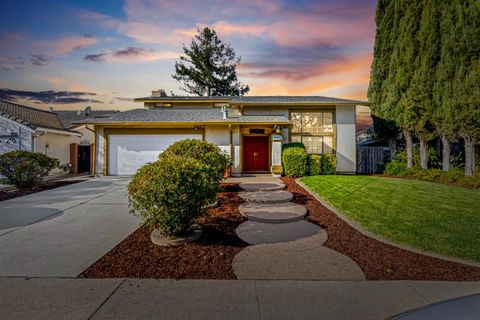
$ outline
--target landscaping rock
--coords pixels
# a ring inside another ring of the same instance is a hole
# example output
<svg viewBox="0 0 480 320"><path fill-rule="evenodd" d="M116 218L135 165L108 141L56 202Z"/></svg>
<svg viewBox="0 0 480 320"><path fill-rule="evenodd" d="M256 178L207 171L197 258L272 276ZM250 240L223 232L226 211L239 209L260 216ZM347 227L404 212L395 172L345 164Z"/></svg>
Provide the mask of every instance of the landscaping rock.
<svg viewBox="0 0 480 320"><path fill-rule="evenodd" d="M293 198L293 194L289 192L285 191L266 191L262 192L242 192L238 195L243 199L248 202L261 203L268 203L272 204L290 202Z"/></svg>
<svg viewBox="0 0 480 320"><path fill-rule="evenodd" d="M240 213L250 220L259 222L268 223L286 223L303 220L307 212L306 207L290 202L271 205L273 204L257 203L244 203L238 207Z"/></svg>
<svg viewBox="0 0 480 320"><path fill-rule="evenodd" d="M256 222L254 221L247 221L239 225L236 231L237 236L244 241L253 245L258 244L277 243L297 240L301 238L310 237L317 234L323 230L319 227L303 220L294 222L277 224Z"/></svg>
<svg viewBox="0 0 480 320"><path fill-rule="evenodd" d="M171 238L167 237L160 229L154 229L151 234L151 239L153 243L162 246L177 246L192 242L200 238L203 232L201 227L195 224L192 229L191 233L183 237Z"/></svg>

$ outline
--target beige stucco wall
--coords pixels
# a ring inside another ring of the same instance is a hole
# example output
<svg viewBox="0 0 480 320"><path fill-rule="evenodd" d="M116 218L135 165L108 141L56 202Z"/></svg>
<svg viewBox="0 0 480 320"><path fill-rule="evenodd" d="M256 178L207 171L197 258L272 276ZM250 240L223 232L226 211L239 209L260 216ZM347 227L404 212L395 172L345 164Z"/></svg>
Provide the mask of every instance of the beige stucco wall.
<svg viewBox="0 0 480 320"><path fill-rule="evenodd" d="M95 130L97 137L96 136L95 155L96 159L95 170L95 174L98 175L102 175L104 174L105 162L105 152L104 154L105 142L104 129L102 128L98 128Z"/></svg>
<svg viewBox="0 0 480 320"><path fill-rule="evenodd" d="M356 169L356 144L355 133L356 129L355 118L355 105L350 106L337 106L336 109L337 146L336 150L337 160L337 172L351 173L355 173Z"/></svg>
<svg viewBox="0 0 480 320"><path fill-rule="evenodd" d="M70 144L77 141L77 137L55 133L47 132L47 133L36 131L34 139L34 151L43 153L53 158L59 159L60 165L63 165L70 162ZM60 172L64 171L58 168L53 170L52 169L52 173Z"/></svg>

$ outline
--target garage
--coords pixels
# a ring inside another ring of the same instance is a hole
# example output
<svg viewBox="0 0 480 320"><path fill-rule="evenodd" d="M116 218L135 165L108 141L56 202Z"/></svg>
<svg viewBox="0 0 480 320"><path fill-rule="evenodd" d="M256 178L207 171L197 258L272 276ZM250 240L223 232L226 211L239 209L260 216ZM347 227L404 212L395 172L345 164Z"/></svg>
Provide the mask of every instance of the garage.
<svg viewBox="0 0 480 320"><path fill-rule="evenodd" d="M146 163L156 161L161 153L173 143L186 139L202 139L202 134L147 134L143 135L139 134L112 134L108 136L108 175L132 175L141 167Z"/></svg>

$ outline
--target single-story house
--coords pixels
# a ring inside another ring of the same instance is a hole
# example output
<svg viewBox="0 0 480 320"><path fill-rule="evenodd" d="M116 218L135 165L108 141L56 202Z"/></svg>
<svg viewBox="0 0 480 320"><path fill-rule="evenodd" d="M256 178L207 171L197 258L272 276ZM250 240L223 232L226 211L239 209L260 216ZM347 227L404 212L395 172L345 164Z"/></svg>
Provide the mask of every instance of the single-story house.
<svg viewBox="0 0 480 320"><path fill-rule="evenodd" d="M210 97L200 96L165 96L154 90L151 96L133 100L145 104L142 108L119 112L105 118L92 118L79 123L93 125L95 133L95 174L100 175L132 175L145 163L155 161L160 153L173 143L187 138L200 139L216 144L229 155L232 160L231 174L236 175L253 172L280 174L282 170L281 154L283 142L304 142L308 153L335 153L337 157L337 172L354 173L356 169L355 110L357 105L364 105L369 103L362 101L316 96L245 96L241 97L227 96Z"/></svg>
<svg viewBox="0 0 480 320"><path fill-rule="evenodd" d="M43 153L59 160L61 168L54 169L52 173L70 172L77 173L93 173L93 160L90 165L90 158L93 151L94 134L93 129L86 126L73 124L73 121L78 121L93 117L100 117L116 111L106 110L91 111L87 108L88 112L82 111L46 111L6 101L0 100L0 154L15 150L23 150Z"/></svg>

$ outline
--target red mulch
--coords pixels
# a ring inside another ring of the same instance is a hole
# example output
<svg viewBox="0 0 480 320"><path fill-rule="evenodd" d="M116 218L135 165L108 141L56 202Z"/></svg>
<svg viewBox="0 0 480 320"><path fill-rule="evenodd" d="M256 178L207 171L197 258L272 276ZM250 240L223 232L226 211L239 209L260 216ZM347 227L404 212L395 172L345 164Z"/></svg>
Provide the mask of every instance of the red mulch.
<svg viewBox="0 0 480 320"><path fill-rule="evenodd" d="M224 192L218 194L220 206L210 210L211 215L207 218L200 219L199 224L203 226L203 236L196 242L175 247L166 247L153 244L150 238L151 230L145 226L141 227L81 274L80 277L93 278L114 278L118 277L141 278L206 279L236 279L231 266L235 255L248 245L236 237L235 230L238 225L246 219L239 213L237 207L242 201L237 194L239 184L224 184Z"/></svg>
<svg viewBox="0 0 480 320"><path fill-rule="evenodd" d="M323 206L291 178L281 178L287 186L287 190L295 194L294 203L305 205L309 212L307 220L325 228L328 234L328 240L324 245L351 258L360 266L368 280L434 280L457 281L480 281L480 268L447 261L419 254L383 243L364 235L349 225L335 214Z"/></svg>
<svg viewBox="0 0 480 320"><path fill-rule="evenodd" d="M85 181L83 180L52 180L43 182L33 190L19 191L13 187L0 190L0 202L3 201L35 193L68 185Z"/></svg>

